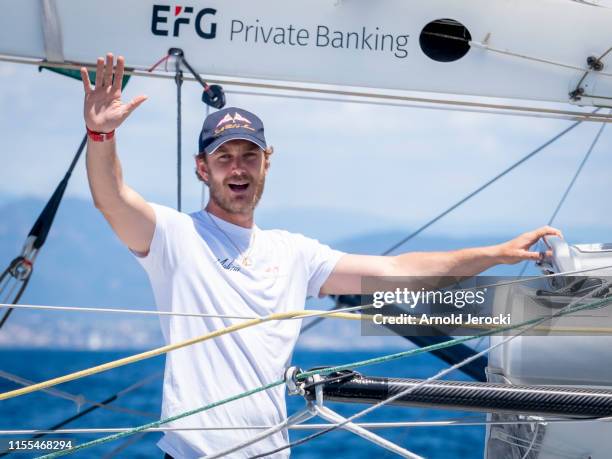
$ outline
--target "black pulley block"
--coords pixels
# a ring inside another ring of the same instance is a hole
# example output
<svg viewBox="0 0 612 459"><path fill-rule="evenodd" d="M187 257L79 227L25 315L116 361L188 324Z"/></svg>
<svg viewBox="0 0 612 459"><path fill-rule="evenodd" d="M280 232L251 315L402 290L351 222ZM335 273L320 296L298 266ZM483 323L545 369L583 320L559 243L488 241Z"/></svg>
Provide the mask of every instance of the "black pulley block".
<svg viewBox="0 0 612 459"><path fill-rule="evenodd" d="M219 85L209 85L207 89L203 91L202 97L202 101L206 104L213 107L218 109L222 109L226 104L225 94L222 87Z"/></svg>

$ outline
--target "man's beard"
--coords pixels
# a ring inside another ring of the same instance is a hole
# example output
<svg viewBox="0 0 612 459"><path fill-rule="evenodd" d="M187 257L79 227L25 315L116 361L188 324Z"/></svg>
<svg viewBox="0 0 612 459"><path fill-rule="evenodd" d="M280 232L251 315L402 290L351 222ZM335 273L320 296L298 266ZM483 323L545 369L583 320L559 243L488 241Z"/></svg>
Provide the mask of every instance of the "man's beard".
<svg viewBox="0 0 612 459"><path fill-rule="evenodd" d="M265 173L261 178L258 183L254 183L252 177L245 175L231 178L226 180L226 183L219 183L211 175L208 184L210 192L210 199L218 206L225 211L231 214L246 214L253 212L262 196L265 184ZM231 192L227 188L227 182L237 179L246 179L249 183L249 188L254 187L254 193L246 199L237 199L231 197Z"/></svg>

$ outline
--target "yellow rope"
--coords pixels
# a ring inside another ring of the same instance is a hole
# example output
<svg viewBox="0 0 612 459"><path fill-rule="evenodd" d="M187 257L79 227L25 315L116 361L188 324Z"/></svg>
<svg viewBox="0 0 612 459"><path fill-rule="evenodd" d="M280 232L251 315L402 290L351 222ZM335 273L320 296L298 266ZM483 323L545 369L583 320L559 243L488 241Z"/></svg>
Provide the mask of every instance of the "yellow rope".
<svg viewBox="0 0 612 459"><path fill-rule="evenodd" d="M327 311L312 311L294 311L269 315L264 318L259 318L246 321L193 338L177 343L164 346L148 351L75 372L15 390L5 392L0 394L0 400L4 400L24 395L84 377L157 356L178 349L246 328L265 322L276 320L282 320L323 314ZM325 317L359 320L370 318L370 316L352 313L337 313L324 314Z"/></svg>
<svg viewBox="0 0 612 459"><path fill-rule="evenodd" d="M373 316L366 314L347 313L339 312L330 313L326 311L311 310L307 311L294 311L273 314L262 318L252 319L233 325L193 338L177 343L164 346L141 353L75 372L59 377L0 394L0 401L24 395L45 389L70 381L88 376L164 354L174 350L209 340L214 338L269 321L302 318L306 318L310 316L319 316L331 318L354 320L372 320ZM566 327L551 327L539 326L536 330L545 330L553 333L557 332L566 333L576 332L609 333L612 329L604 327L598 328ZM465 324L458 328L483 329L493 329L494 325Z"/></svg>

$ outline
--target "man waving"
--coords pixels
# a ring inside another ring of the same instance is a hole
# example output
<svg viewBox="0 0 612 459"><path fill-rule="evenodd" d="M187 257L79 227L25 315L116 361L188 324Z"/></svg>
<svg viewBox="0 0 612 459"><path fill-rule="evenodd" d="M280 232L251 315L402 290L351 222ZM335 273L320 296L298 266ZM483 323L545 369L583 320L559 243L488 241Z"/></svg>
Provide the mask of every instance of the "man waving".
<svg viewBox="0 0 612 459"><path fill-rule="evenodd" d="M229 316L262 316L303 308L307 296L360 293L362 276L417 276L475 275L497 264L539 259L539 254L528 250L543 235L560 235L559 231L548 227L541 228L499 245L437 253L408 253L396 256L370 256L342 253L305 236L281 230L260 230L254 222L254 211L263 193L272 153L265 137L263 123L256 115L240 108L228 108L213 113L205 119L198 141L195 173L210 188L210 198L205 208L187 215L146 201L123 181L115 130L147 98L140 96L127 103L121 101L121 85L125 60L119 56L115 69L113 55L97 60L95 90L91 85L85 69L81 70L85 92L84 115L88 133L87 166L89 181L94 202L123 243L135 254L149 276L158 308L165 311L206 313L217 317L201 318L176 316L160 318L163 334L167 343L185 340L236 323ZM163 394L162 417L168 417L277 380L288 365L300 330L300 321L279 321L267 323L172 352L167 355ZM175 427L242 427L277 424L287 417L283 387L277 387L189 417L171 425ZM158 444L166 454L175 458L200 458L253 437L257 431L237 429L216 431L176 430L167 433ZM287 444L287 431L282 431L235 453L233 457L249 457ZM286 449L279 456L289 455Z"/></svg>

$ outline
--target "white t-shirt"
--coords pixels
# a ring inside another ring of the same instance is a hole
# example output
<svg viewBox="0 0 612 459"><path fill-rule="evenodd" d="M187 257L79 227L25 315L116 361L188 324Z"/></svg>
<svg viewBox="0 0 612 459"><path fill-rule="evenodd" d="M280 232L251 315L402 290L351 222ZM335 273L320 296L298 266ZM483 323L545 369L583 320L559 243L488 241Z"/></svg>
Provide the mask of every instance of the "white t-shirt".
<svg viewBox="0 0 612 459"><path fill-rule="evenodd" d="M265 316L270 314L304 309L306 296L319 296L320 289L343 253L304 236L279 230L261 230L255 226L249 229L232 224L202 211L188 215L160 205L151 204L156 214L156 226L149 255L137 258L148 274L159 310L240 316ZM173 416L278 380L288 365L300 331L301 319L268 322L167 353L163 391L162 418ZM202 427L274 425L286 418L285 389L282 385L167 424L172 427ZM168 431L157 445L174 458L199 458L222 450L256 435L259 430ZM166 343L175 343L244 321L240 319L160 316L161 327ZM283 431L230 455L239 458L263 453L288 443L287 432ZM248 254L247 267L242 263L241 252ZM287 457L290 453L286 450L274 457Z"/></svg>

